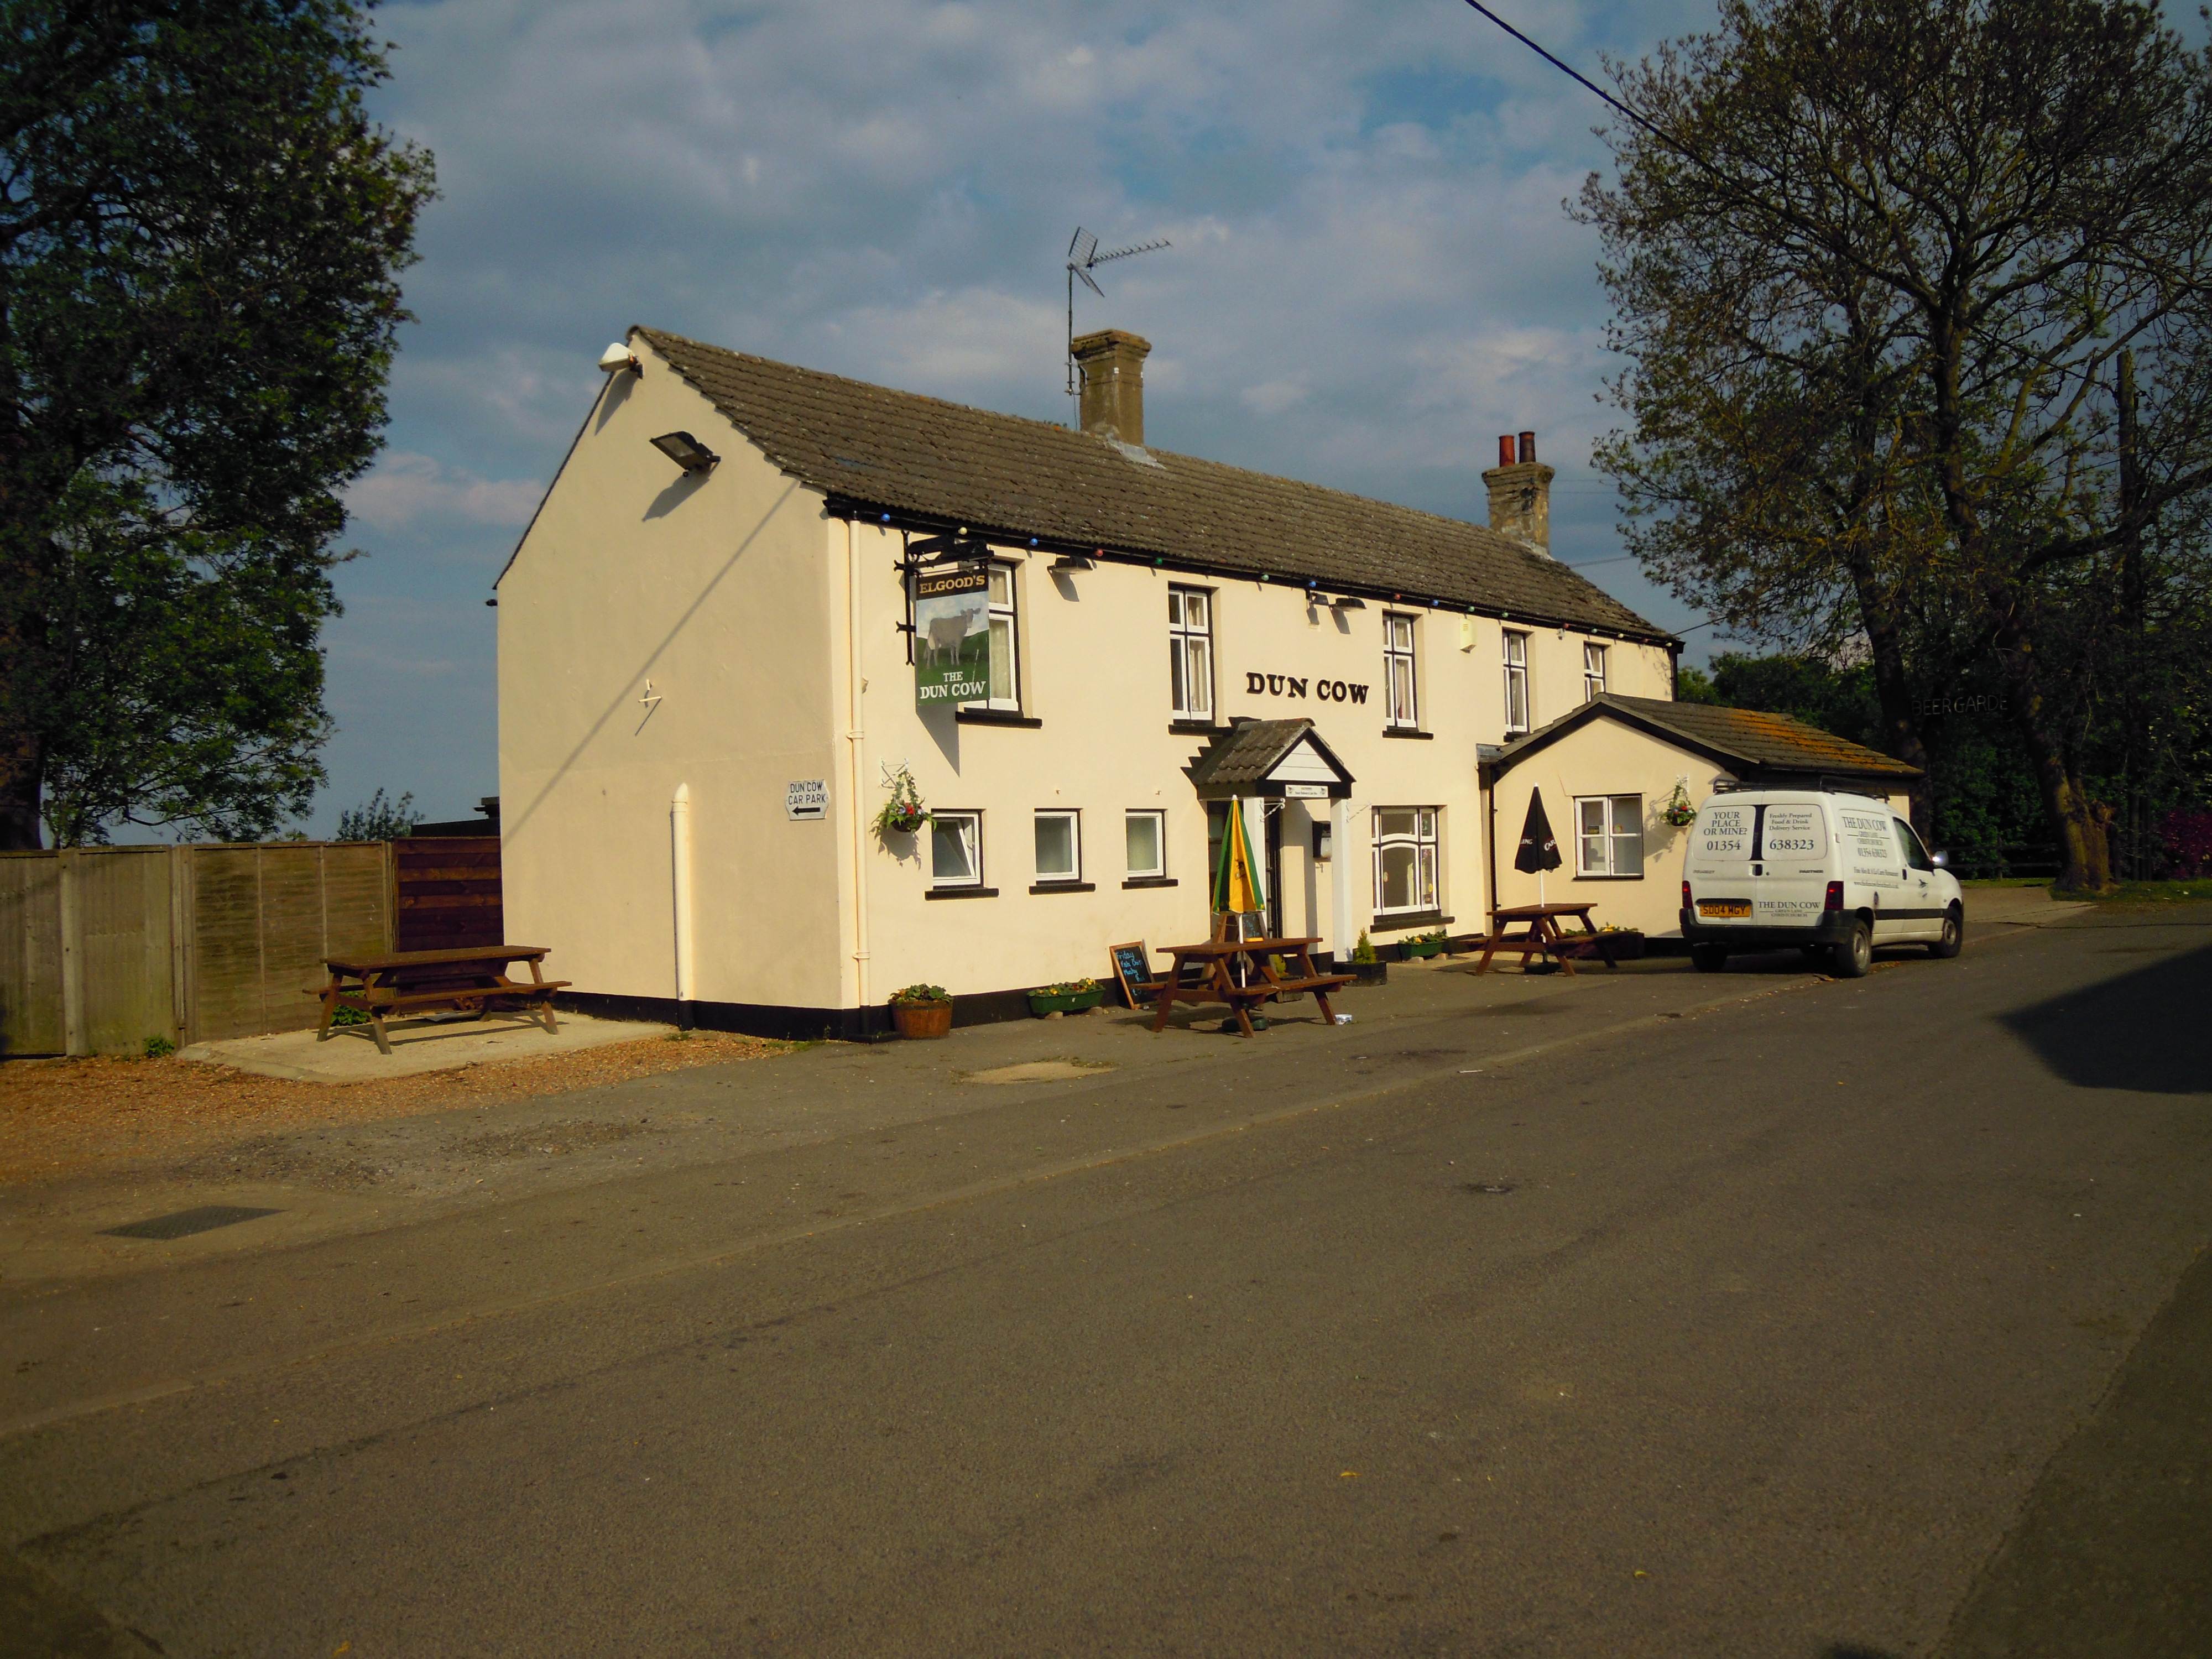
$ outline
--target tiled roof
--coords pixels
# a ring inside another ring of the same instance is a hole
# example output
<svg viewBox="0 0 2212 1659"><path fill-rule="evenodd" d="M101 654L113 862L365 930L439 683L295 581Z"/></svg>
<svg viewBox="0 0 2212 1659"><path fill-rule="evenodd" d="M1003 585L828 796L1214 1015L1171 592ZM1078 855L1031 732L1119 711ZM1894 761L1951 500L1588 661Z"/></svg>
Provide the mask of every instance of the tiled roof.
<svg viewBox="0 0 2212 1659"><path fill-rule="evenodd" d="M982 410L724 349L656 330L635 330L783 471L831 497L996 534L1158 557L1186 567L1382 593L1662 641L1668 635L1570 569L1484 527L1316 486L1158 450L1136 449L1052 424Z"/></svg>
<svg viewBox="0 0 2212 1659"><path fill-rule="evenodd" d="M1923 775L1920 769L1868 747L1846 740L1786 714L1606 693L1569 714L1506 746L1495 763L1502 770L1607 708L1644 727L1679 738L1692 746L1735 765L1748 782L1760 771L1889 778L1903 782Z"/></svg>
<svg viewBox="0 0 2212 1659"><path fill-rule="evenodd" d="M1260 784L1300 741L1310 737L1323 758L1348 777L1341 763L1314 730L1315 722L1308 716L1279 720L1240 720L1216 738L1183 769L1200 792Z"/></svg>

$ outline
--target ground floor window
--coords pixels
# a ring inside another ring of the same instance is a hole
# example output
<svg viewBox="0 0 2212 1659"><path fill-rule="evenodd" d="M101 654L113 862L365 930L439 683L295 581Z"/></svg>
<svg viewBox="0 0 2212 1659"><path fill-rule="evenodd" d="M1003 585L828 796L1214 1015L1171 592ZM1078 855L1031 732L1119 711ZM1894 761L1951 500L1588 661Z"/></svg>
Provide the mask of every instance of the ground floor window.
<svg viewBox="0 0 2212 1659"><path fill-rule="evenodd" d="M1164 876L1164 811L1154 810L1128 811L1125 827L1127 874L1131 878L1159 878Z"/></svg>
<svg viewBox="0 0 2212 1659"><path fill-rule="evenodd" d="M981 886L982 880L981 860L980 812L938 811L933 814L931 833L933 884L939 887Z"/></svg>
<svg viewBox="0 0 2212 1659"><path fill-rule="evenodd" d="M1622 795L1577 799L1578 873L1584 876L1640 877L1643 873L1643 842L1642 805L1640 795Z"/></svg>
<svg viewBox="0 0 2212 1659"><path fill-rule="evenodd" d="M1074 883L1081 880L1081 862L1079 812L1073 811L1043 811L1035 814L1036 880L1040 884L1058 882Z"/></svg>
<svg viewBox="0 0 2212 1659"><path fill-rule="evenodd" d="M1374 908L1378 918L1389 912L1434 910L1439 907L1437 887L1437 824L1440 809L1433 807L1376 807L1373 812L1374 840L1373 856Z"/></svg>

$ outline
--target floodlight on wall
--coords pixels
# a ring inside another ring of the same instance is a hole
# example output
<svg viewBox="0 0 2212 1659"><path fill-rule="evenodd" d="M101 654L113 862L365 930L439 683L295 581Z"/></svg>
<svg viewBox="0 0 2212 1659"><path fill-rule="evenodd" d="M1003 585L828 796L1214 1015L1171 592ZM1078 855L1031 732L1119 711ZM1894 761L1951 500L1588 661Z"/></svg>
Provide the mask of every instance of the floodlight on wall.
<svg viewBox="0 0 2212 1659"><path fill-rule="evenodd" d="M720 457L702 445L687 431L675 431L653 438L650 443L689 473L704 473L716 465Z"/></svg>
<svg viewBox="0 0 2212 1659"><path fill-rule="evenodd" d="M1052 574L1066 572L1088 571L1095 569L1095 561L1088 556L1073 554L1060 556L1049 568Z"/></svg>
<svg viewBox="0 0 2212 1659"><path fill-rule="evenodd" d="M598 367L602 372L611 374L626 369L633 373L641 374L641 364L624 342L616 342L608 346L599 361Z"/></svg>
<svg viewBox="0 0 2212 1659"><path fill-rule="evenodd" d="M1339 595L1329 601L1332 608L1346 611L1366 609L1364 601L1354 595Z"/></svg>

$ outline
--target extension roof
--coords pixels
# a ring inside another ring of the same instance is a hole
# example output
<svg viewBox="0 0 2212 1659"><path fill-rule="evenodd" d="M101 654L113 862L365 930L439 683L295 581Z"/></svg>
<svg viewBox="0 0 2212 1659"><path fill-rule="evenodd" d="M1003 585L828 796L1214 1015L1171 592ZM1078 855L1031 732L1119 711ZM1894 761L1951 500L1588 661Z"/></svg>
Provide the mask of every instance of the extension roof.
<svg viewBox="0 0 2212 1659"><path fill-rule="evenodd" d="M1500 774L1592 720L1607 716L1694 751L1749 781L1774 775L1885 781L1902 784L1923 775L1921 769L1784 714L1605 693L1558 720L1505 746L1492 764Z"/></svg>
<svg viewBox="0 0 2212 1659"><path fill-rule="evenodd" d="M1316 757L1337 775L1330 793L1348 795L1353 780L1348 769L1320 736L1310 717L1274 720L1237 720L1215 737L1185 769L1200 799L1224 799L1232 795L1280 795L1284 785L1269 775L1303 744L1313 750Z"/></svg>
<svg viewBox="0 0 2212 1659"><path fill-rule="evenodd" d="M1180 568L1348 589L1667 644L1672 637L1565 567L1486 528L1359 496L794 367L641 327L634 330L782 471L842 505L958 527L1006 542L1035 538L1060 546L1162 560Z"/></svg>

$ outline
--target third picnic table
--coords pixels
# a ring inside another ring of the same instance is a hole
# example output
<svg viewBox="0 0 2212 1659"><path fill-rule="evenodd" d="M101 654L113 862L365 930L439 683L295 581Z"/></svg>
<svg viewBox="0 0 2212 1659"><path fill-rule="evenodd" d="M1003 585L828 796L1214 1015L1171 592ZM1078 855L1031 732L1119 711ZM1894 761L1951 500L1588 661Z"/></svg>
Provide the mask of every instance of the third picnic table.
<svg viewBox="0 0 2212 1659"><path fill-rule="evenodd" d="M1571 939L1594 939L1594 949L1610 970L1618 969L1606 936L1590 921L1595 902L1560 902L1504 908L1494 912L1494 926L1474 971L1478 975L1486 972L1493 954L1502 948L1511 953L1517 950L1524 970L1530 955L1542 953L1553 955L1569 975L1575 973L1572 957L1556 948ZM1558 926L1561 916L1577 916L1582 923L1581 933L1571 933ZM1516 921L1528 924L1522 933L1508 934L1505 925Z"/></svg>
<svg viewBox="0 0 2212 1659"><path fill-rule="evenodd" d="M1311 961L1310 948L1320 940L1317 937L1216 940L1161 948L1172 957L1171 967L1158 992L1153 1031L1164 1030L1175 1002L1227 1004L1244 1036L1255 1036L1249 1009L1273 996L1311 990L1327 1023L1336 1023L1327 993L1352 981L1353 975L1319 974ZM1249 957L1255 973L1243 986L1237 984L1231 965L1237 956ZM1288 979L1274 974L1268 959L1273 955L1292 959L1296 965ZM1186 961L1205 964L1206 969L1190 983L1184 983L1183 968Z"/></svg>

